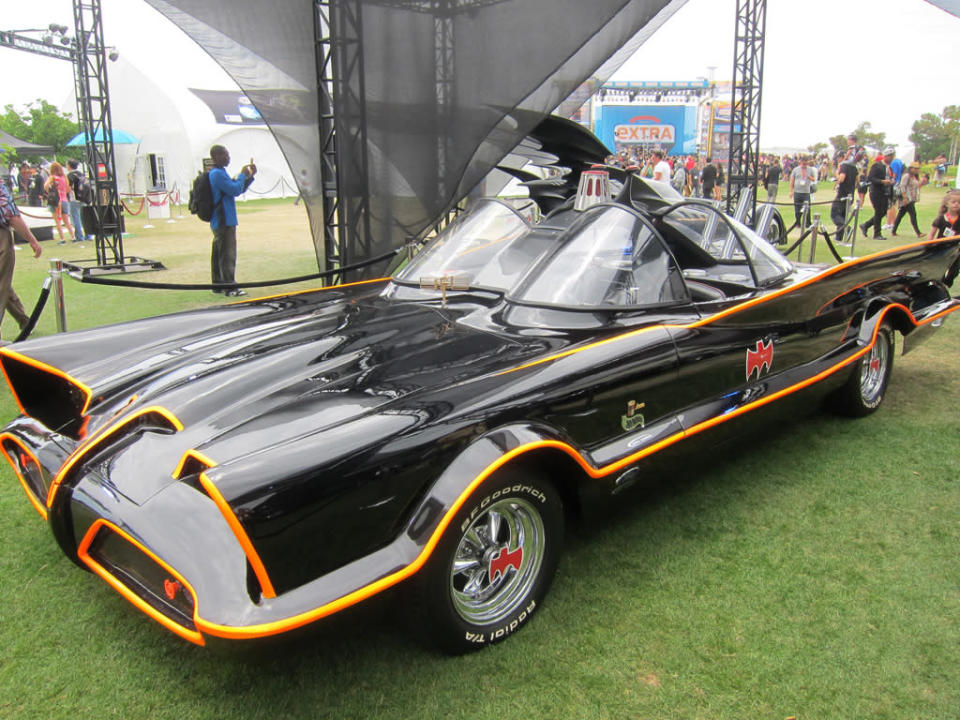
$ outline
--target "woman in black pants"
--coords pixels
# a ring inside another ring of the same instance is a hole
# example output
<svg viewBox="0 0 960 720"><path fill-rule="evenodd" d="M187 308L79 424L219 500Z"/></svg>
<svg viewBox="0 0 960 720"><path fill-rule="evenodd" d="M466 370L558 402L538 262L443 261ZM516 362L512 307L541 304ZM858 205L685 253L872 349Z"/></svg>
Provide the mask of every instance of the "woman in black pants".
<svg viewBox="0 0 960 720"><path fill-rule="evenodd" d="M909 215L911 223L917 237L923 236L918 227L915 207L919 197L919 179L920 165L915 162L910 164L906 172L904 172L899 185L901 192L900 208L892 228L892 235L896 236L898 227L905 215Z"/></svg>

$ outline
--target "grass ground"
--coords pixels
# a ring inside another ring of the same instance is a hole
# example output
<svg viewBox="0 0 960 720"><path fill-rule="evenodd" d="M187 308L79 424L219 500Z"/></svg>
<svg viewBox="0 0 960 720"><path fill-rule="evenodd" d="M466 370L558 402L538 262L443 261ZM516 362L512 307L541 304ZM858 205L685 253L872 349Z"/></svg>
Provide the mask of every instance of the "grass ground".
<svg viewBox="0 0 960 720"><path fill-rule="evenodd" d="M877 413L858 422L819 414L729 451L708 465L693 465L674 486L643 495L606 522L572 532L550 597L527 629L498 647L462 658L443 658L418 642L416 630L397 624L390 595L288 640L228 651L192 647L148 620L97 578L76 568L59 550L4 462L0 474L0 718L296 718L657 719L777 718L903 720L955 720L960 702L960 673L955 660L960 641L960 475L957 471L960 321L953 317L923 348L897 360L887 401ZM303 211L287 201L259 201L241 208L239 279L306 274L316 267ZM82 285L71 280L66 287L69 326L75 328L224 301L206 292L127 290ZM170 270L136 276L140 279L202 282L207 278L208 232L193 218L145 231L133 217L126 253L162 260ZM46 265L20 254L15 285L25 299L35 296ZM90 249L46 244L46 256L90 257ZM0 417L13 417L15 408L6 392L0 400ZM922 218L928 227L933 193L925 192ZM54 331L49 310L38 332ZM857 254L879 248L858 241ZM7 318L4 337L15 330Z"/></svg>

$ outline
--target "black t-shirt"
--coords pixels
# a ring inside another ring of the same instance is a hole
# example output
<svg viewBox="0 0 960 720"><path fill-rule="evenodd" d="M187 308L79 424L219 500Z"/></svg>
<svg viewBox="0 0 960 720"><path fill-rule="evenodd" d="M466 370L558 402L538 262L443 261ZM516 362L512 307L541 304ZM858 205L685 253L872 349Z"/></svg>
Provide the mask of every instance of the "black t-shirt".
<svg viewBox="0 0 960 720"><path fill-rule="evenodd" d="M705 166L702 172L701 179L703 187L711 190L716 183L717 177L717 168L712 163Z"/></svg>
<svg viewBox="0 0 960 720"><path fill-rule="evenodd" d="M932 223L932 226L938 230L936 237L939 238L960 235L960 215L955 219L953 223L949 223L944 215L938 215Z"/></svg>
<svg viewBox="0 0 960 720"><path fill-rule="evenodd" d="M888 179L888 167L883 161L876 161L870 168L868 174L868 179L870 183L870 189L871 195L876 194L882 194L886 192L886 186L883 181Z"/></svg>
<svg viewBox="0 0 960 720"><path fill-rule="evenodd" d="M855 164L851 161L845 161L841 166L837 174L844 174L843 180L838 183L837 190L837 197L842 198L853 194L856 187L858 175L858 170Z"/></svg>
<svg viewBox="0 0 960 720"><path fill-rule="evenodd" d="M781 169L779 165L773 165L768 167L766 172L765 179L765 184L777 183L780 181Z"/></svg>

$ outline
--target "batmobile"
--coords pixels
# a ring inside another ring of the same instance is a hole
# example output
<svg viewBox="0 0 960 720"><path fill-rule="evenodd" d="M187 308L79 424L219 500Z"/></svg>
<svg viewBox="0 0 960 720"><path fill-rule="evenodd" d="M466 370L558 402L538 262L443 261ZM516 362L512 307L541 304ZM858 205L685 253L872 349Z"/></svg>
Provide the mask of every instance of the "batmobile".
<svg viewBox="0 0 960 720"><path fill-rule="evenodd" d="M495 198L479 201L393 276L237 303L27 341L0 350L0 364L23 415L6 425L0 448L67 557L96 574L147 615L190 642L265 637L307 625L402 583L414 589L428 631L449 651L462 652L498 641L525 625L540 607L559 559L565 521L637 482L662 452L682 453L695 438L718 436L793 399L827 397L849 415L866 415L881 405L891 374L897 333L910 350L960 306L947 290L957 272L960 237L911 243L829 267L792 264L752 230L703 202L678 198L630 175L616 198L578 211L568 199L536 221Z"/></svg>

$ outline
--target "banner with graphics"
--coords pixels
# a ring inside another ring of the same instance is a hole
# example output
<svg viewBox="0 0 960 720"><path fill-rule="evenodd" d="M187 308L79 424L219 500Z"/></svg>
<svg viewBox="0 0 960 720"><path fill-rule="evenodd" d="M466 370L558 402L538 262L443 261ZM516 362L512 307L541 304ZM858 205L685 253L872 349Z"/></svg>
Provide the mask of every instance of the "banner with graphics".
<svg viewBox="0 0 960 720"><path fill-rule="evenodd" d="M707 134L706 153L715 160L726 162L729 158L730 150L730 135L732 111L732 104L728 101L715 100L710 110L710 118L708 122ZM738 131L740 126L736 125Z"/></svg>
<svg viewBox="0 0 960 720"><path fill-rule="evenodd" d="M690 105L604 105L598 109L595 134L614 152L635 149L660 149L671 155L692 154L696 153L697 117L697 107Z"/></svg>

